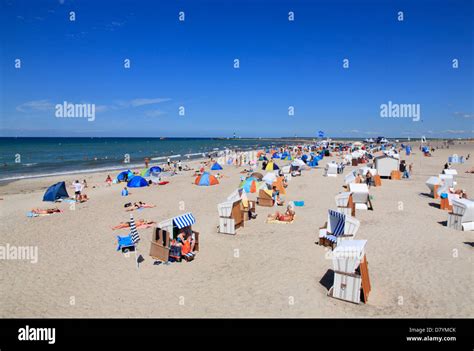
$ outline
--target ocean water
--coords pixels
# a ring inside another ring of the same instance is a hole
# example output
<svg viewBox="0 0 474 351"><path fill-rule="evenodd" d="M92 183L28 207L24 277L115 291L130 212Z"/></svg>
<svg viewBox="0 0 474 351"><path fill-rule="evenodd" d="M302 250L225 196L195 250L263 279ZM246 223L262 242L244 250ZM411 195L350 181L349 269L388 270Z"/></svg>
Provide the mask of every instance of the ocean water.
<svg viewBox="0 0 474 351"><path fill-rule="evenodd" d="M173 160L187 160L206 157L208 153L220 151L227 148L232 149L249 150L264 147L284 145L284 141L275 140L245 139L178 138L168 138L164 139L156 138L0 138L0 181L20 179L71 173L116 170L140 167L144 167L144 158L148 156L151 160L150 165L164 163L169 156ZM129 163L124 163L126 155L129 155Z"/></svg>

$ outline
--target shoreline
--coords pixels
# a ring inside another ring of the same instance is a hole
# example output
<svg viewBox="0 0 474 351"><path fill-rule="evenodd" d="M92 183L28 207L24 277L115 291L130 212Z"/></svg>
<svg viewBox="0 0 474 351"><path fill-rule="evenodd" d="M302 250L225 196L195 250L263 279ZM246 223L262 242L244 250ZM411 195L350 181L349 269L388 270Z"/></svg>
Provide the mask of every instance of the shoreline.
<svg viewBox="0 0 474 351"><path fill-rule="evenodd" d="M96 168L61 171L53 173L42 173L30 175L13 176L0 179L0 188L12 182L33 179L61 176L69 176L90 174L112 172L118 172L133 168L136 169L142 169L143 161L133 163L127 165L123 164L117 164ZM246 152L257 151L257 149L250 148L248 149L229 148L222 150L216 150L205 152L206 153L199 152L181 155L171 155L150 157L150 166L164 164L167 158L173 160L181 157L183 163L195 161L201 161L207 159L207 157L193 157L196 156L206 154L215 154L229 150L239 152ZM270 141L278 141L296 144L300 143L308 145L311 140L299 139L264 139ZM457 139L431 139L427 141L437 142L441 141L445 143L449 141L460 144L460 142L469 143L473 141L470 139L461 140ZM353 142L359 139L332 139L332 142ZM410 144L418 146L421 142L417 140L418 141L410 141ZM261 148L268 148L272 145L266 145ZM249 140L260 140L258 139L246 139ZM216 154L212 157L218 157Z"/></svg>

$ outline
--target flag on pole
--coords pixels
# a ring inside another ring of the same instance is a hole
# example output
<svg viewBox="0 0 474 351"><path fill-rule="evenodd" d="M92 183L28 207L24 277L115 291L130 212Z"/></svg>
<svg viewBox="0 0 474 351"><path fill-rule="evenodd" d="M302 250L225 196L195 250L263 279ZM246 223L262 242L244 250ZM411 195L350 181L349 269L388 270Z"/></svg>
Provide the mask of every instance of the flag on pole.
<svg viewBox="0 0 474 351"><path fill-rule="evenodd" d="M325 137L324 136L324 132L320 130L318 133L318 137L321 138Z"/></svg>

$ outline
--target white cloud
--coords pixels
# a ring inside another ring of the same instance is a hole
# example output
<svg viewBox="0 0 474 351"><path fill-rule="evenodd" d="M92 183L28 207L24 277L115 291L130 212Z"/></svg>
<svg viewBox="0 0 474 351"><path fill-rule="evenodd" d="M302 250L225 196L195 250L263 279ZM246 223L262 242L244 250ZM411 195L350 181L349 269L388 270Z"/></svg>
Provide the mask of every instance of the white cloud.
<svg viewBox="0 0 474 351"><path fill-rule="evenodd" d="M157 117L167 114L163 111L159 110L152 110L145 112L145 115L149 117Z"/></svg>
<svg viewBox="0 0 474 351"><path fill-rule="evenodd" d="M463 130L455 130L450 129L442 131L443 133L452 134L463 134L470 133L469 131Z"/></svg>
<svg viewBox="0 0 474 351"><path fill-rule="evenodd" d="M154 104L158 104L164 102L170 101L172 99L168 98L138 98L130 101L130 105L134 107L148 105Z"/></svg>
<svg viewBox="0 0 474 351"><path fill-rule="evenodd" d="M474 114L472 113L459 112L455 112L452 114L456 117L467 118L474 118Z"/></svg>
<svg viewBox="0 0 474 351"><path fill-rule="evenodd" d="M18 111L28 113L26 112L41 111L46 111L50 110L54 108L54 105L48 100L45 99L41 100L37 100L26 102L16 107L17 112Z"/></svg>

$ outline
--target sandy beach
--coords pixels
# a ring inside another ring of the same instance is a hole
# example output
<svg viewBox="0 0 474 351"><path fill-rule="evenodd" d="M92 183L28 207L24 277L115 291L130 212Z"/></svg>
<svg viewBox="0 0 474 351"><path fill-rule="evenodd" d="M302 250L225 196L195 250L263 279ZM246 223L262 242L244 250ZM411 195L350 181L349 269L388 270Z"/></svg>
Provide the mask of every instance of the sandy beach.
<svg viewBox="0 0 474 351"><path fill-rule="evenodd" d="M368 303L357 305L328 297L328 271L332 268L327 249L315 244L319 228L326 221L328 209L335 208L334 196L342 190L344 175L333 178L323 176L325 163L337 157L326 157L316 169L303 172L303 176L293 178L287 189L286 200L305 200L305 206L296 208L296 219L293 224L279 225L264 223L268 214L275 212L276 208L257 207L258 218L245 223L235 236L217 233L218 215L216 206L238 187L241 168L224 165L223 178L218 186L200 187L193 185L193 172L185 172L170 178L167 185L132 189L128 199L121 196L122 184L107 186L104 181L108 172L22 180L0 185L1 245L38 246L38 263L15 260L1 260L0 317L357 317L470 317L474 316L473 271L474 232L455 231L446 227L448 212L437 208L438 200L428 197L425 182L429 176L440 174L450 154L466 155L474 150L473 143L463 141L445 149L437 149L431 157L424 157L415 143L413 155L401 157L414 165L413 175L409 180L382 180L382 187L370 188L375 211L357 211L357 218L362 222L356 239L368 239L367 252L372 289ZM192 228L200 232L200 251L194 261L157 266L148 254L152 229L141 229L139 251L145 259L137 271L133 254L128 258L116 250L116 235L127 235L127 230L112 231L111 227L129 218L123 203L136 201L152 202L157 207L133 212L136 217L158 222L191 211L198 221ZM42 202L43 193L50 184L63 180L69 185L76 179L87 179L89 201L72 207L66 203L57 204L65 212L43 217L27 218L25 213L32 209L52 207L56 204ZM458 188L464 188L472 199L474 192L474 174L464 173L474 166L473 157L465 163L452 165L458 172ZM184 212L178 205L184 200ZM355 168L348 166L344 174ZM279 161L280 166L289 162Z"/></svg>

